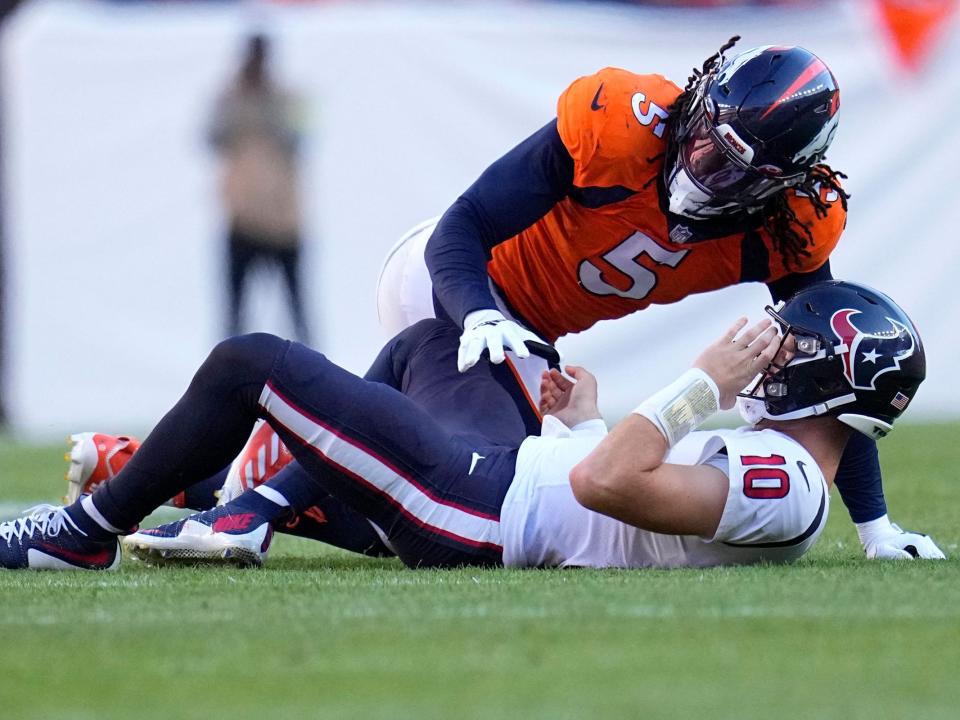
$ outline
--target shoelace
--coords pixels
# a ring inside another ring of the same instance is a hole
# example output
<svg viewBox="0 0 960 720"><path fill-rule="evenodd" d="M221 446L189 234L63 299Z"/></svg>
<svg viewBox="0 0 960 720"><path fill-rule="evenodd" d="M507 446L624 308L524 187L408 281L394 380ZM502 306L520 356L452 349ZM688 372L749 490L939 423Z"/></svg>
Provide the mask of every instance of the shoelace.
<svg viewBox="0 0 960 720"><path fill-rule="evenodd" d="M0 538L6 541L9 546L14 536L19 542L25 536L31 539L38 530L43 536L54 537L64 530L69 533L75 531L84 534L75 524L63 508L47 504L41 504L27 509L23 517L0 523Z"/></svg>

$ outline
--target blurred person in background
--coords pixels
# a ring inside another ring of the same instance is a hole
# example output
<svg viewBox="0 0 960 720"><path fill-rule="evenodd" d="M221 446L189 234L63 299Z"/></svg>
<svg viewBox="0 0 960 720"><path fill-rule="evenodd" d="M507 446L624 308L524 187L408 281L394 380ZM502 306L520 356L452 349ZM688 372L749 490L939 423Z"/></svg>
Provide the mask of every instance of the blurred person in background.
<svg viewBox="0 0 960 720"><path fill-rule="evenodd" d="M229 226L227 241L228 296L227 336L240 334L242 326L241 312L245 290L252 268L259 264L280 268L286 285L295 336L306 344L310 339L301 286L301 215L299 193L298 151L301 140L302 104L294 94L277 86L269 71L270 43L264 35L256 34L248 39L244 60L237 77L217 101L209 131L210 142L223 160L222 196Z"/></svg>

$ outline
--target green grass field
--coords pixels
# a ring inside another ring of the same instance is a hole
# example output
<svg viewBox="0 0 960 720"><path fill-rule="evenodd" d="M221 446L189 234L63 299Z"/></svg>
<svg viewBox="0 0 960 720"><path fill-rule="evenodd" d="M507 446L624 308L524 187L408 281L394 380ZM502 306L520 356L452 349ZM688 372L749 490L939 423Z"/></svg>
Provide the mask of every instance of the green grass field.
<svg viewBox="0 0 960 720"><path fill-rule="evenodd" d="M813 551L795 566L682 571L409 571L395 561L352 557L306 541L281 536L265 569L151 569L127 560L119 573L0 573L0 718L645 718L866 718L960 718L960 525L957 520L960 503L960 424L902 426L881 444L891 516L901 525L930 532L951 559L944 563L864 561L853 529L836 495L828 528ZM0 501L54 500L62 488L62 448L32 448L0 440Z"/></svg>

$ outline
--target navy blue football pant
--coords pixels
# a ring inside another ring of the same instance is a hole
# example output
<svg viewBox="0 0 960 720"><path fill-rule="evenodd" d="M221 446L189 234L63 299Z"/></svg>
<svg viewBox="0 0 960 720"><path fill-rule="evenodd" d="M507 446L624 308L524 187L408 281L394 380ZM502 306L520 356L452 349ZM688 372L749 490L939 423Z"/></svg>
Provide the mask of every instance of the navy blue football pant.
<svg viewBox="0 0 960 720"><path fill-rule="evenodd" d="M510 369L482 362L466 374L456 373L457 327L428 319L402 332L382 351L371 373L382 381L360 379L306 347L261 333L228 339L217 346L198 371L185 395L164 417L119 475L96 491L94 502L107 521L119 528L132 527L167 498L224 467L240 451L257 417L266 417L306 472L301 478L311 483L306 492L287 494L296 512L310 507L315 496L329 494L382 529L400 558L409 566L445 566L498 563L501 558L499 511L513 477L517 448L537 421L500 375Z"/></svg>
<svg viewBox="0 0 960 720"><path fill-rule="evenodd" d="M368 380L386 384L400 391L430 411L436 421L452 434L479 444L517 445L529 434L539 434L540 416L531 409L530 403L518 380L506 365L488 366L483 371L465 376L456 370L458 335L451 326L431 320L401 333L383 348L364 377ZM329 494L319 493L301 464L295 459L267 483L287 498L296 499L296 507L316 507L323 513L322 518L309 511L288 521L274 524L278 531L298 535L364 554L381 556L392 554L364 517ZM215 479L216 489L222 485L222 476Z"/></svg>

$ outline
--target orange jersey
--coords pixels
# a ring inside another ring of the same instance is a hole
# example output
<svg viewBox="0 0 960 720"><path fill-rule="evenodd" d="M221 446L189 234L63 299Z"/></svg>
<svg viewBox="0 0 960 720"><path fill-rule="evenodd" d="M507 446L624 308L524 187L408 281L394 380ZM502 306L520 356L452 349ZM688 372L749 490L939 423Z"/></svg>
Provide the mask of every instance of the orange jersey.
<svg viewBox="0 0 960 720"><path fill-rule="evenodd" d="M564 334L582 331L600 320L617 318L655 304L673 303L685 297L744 282L742 255L744 231L704 242L686 244L671 242L666 216L660 205L657 180L662 172L667 139L667 109L680 93L679 87L660 75L639 75L617 68L606 68L593 75L577 79L558 100L557 123L560 138L572 158L574 191L533 225L494 247L487 270L514 310L551 341ZM845 212L836 198L822 197L831 204L825 217L818 218L809 200L788 189L788 202L800 221L810 228L813 238L806 255L790 267L765 230L755 230L754 242L764 246L768 259L764 277L747 278L770 283L791 273L812 272L823 265L836 245L846 221ZM756 246L751 252L764 253Z"/></svg>

